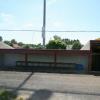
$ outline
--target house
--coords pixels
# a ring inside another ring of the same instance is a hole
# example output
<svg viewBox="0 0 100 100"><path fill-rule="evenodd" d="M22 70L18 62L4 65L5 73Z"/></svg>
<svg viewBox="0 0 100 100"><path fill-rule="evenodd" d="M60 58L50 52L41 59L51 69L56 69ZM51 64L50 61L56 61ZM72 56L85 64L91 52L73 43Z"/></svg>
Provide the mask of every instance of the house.
<svg viewBox="0 0 100 100"><path fill-rule="evenodd" d="M90 50L90 41L89 41L79 50Z"/></svg>
<svg viewBox="0 0 100 100"><path fill-rule="evenodd" d="M14 48L10 46L3 42L0 42L0 49L14 49Z"/></svg>
<svg viewBox="0 0 100 100"><path fill-rule="evenodd" d="M21 49L22 47L17 44L12 44L12 47L16 49Z"/></svg>

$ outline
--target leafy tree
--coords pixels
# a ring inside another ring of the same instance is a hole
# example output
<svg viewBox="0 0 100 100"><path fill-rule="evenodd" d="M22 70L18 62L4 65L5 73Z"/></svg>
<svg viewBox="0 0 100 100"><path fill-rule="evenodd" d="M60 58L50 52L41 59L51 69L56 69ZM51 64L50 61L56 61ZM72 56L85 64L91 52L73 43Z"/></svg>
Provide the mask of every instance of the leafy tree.
<svg viewBox="0 0 100 100"><path fill-rule="evenodd" d="M47 49L66 49L66 45L65 44L59 36L55 35L53 38L55 39L49 41L49 42L46 46Z"/></svg>
<svg viewBox="0 0 100 100"><path fill-rule="evenodd" d="M21 47L28 49L34 49L35 47L35 45L33 44L25 44Z"/></svg>
<svg viewBox="0 0 100 100"><path fill-rule="evenodd" d="M35 45L35 49L42 49L43 47L44 46L40 44L42 43Z"/></svg>
<svg viewBox="0 0 100 100"><path fill-rule="evenodd" d="M80 40L78 40L74 42L72 49L77 50L81 49L82 48L82 44L78 41Z"/></svg>
<svg viewBox="0 0 100 100"><path fill-rule="evenodd" d="M28 49L31 47L27 44L25 44L24 43L23 48Z"/></svg>
<svg viewBox="0 0 100 100"><path fill-rule="evenodd" d="M22 47L24 44L23 42L19 42L18 45Z"/></svg>
<svg viewBox="0 0 100 100"><path fill-rule="evenodd" d="M60 38L55 38L54 36L54 40L50 40L48 44L46 46L47 49L66 49L66 45L65 44Z"/></svg>
<svg viewBox="0 0 100 100"><path fill-rule="evenodd" d="M78 50L83 46L78 39L76 40L71 40L67 38L63 39L60 38L62 37L60 37L56 35L55 35L52 41L51 39L48 44L46 46L47 49L67 49L65 48L71 45L72 45L72 49L77 50ZM32 49L42 49L43 47L43 45L39 44L35 45L37 44L25 44L22 42L18 42L14 39L10 40L12 41L4 41L5 43L11 46L14 44L17 44L23 48ZM2 36L0 40L2 41Z"/></svg>
<svg viewBox="0 0 100 100"><path fill-rule="evenodd" d="M62 39L63 42L67 45L71 45L73 41L69 39Z"/></svg>
<svg viewBox="0 0 100 100"><path fill-rule="evenodd" d="M11 42L11 44L17 44L17 41L14 39L12 39Z"/></svg>
<svg viewBox="0 0 100 100"><path fill-rule="evenodd" d="M6 40L6 41L3 42L7 44L10 46L11 46L11 42Z"/></svg>
<svg viewBox="0 0 100 100"><path fill-rule="evenodd" d="M67 38L68 39L61 39L59 36L55 35L53 40L50 40L48 44L46 46L47 49L66 49L67 46L72 45L72 49L76 49L79 50L82 46L82 45L78 39L76 40L71 40Z"/></svg>
<svg viewBox="0 0 100 100"><path fill-rule="evenodd" d="M77 50L81 49L82 45L83 46L78 39L76 40L65 39L61 40L66 43L66 47L68 45L73 45L72 48L73 49L77 49Z"/></svg>
<svg viewBox="0 0 100 100"><path fill-rule="evenodd" d="M60 42L61 38L59 36L55 35L54 38L54 40L59 40Z"/></svg>

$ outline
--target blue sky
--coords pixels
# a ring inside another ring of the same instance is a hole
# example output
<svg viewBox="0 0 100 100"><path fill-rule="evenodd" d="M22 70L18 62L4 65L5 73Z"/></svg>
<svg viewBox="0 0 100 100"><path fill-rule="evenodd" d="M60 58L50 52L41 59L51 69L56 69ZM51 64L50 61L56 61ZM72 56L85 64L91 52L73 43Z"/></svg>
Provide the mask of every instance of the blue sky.
<svg viewBox="0 0 100 100"><path fill-rule="evenodd" d="M100 30L100 0L47 0L47 8L46 29L49 30L66 30L70 31L77 30L75 31L84 30ZM43 4L43 0L0 0L0 29L33 29L41 30L42 24ZM0 35L3 36L4 40L9 40L13 38L14 38L18 41L21 41L27 43L40 43L42 42L41 33L39 32L0 32ZM46 33L46 41L48 42L49 39L53 39L51 38L55 35L61 36L62 38L79 39L84 44L91 39L94 39L100 37L100 33Z"/></svg>

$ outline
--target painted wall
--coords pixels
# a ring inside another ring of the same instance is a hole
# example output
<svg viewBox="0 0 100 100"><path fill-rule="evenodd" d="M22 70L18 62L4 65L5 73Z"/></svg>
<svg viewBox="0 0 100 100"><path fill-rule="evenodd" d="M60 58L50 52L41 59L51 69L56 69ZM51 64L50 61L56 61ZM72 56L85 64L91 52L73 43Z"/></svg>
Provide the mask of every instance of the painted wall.
<svg viewBox="0 0 100 100"><path fill-rule="evenodd" d="M4 55L2 54L0 54L0 66L4 66Z"/></svg>
<svg viewBox="0 0 100 100"><path fill-rule="evenodd" d="M16 61L24 61L25 57L24 59L25 56L21 54L5 54L4 63L5 66L15 66L16 65Z"/></svg>
<svg viewBox="0 0 100 100"><path fill-rule="evenodd" d="M80 64L83 65L85 70L88 70L88 57L86 56L67 56L69 57L63 56L57 56L57 62L72 63ZM4 57L4 65L7 66L16 66L16 61L25 61L25 55L23 54L5 54ZM54 56L52 56L44 55L46 56L42 55L36 55L38 56L34 55L28 55L28 61L33 61L33 62L37 61L44 62L54 62ZM0 65L2 61L2 59L1 61L2 57L1 55L0 58Z"/></svg>
<svg viewBox="0 0 100 100"><path fill-rule="evenodd" d="M73 63L80 64L84 66L84 70L86 70L87 72L88 68L88 57L86 56L67 56L69 57L63 56L58 56L57 58L57 62L71 63Z"/></svg>
<svg viewBox="0 0 100 100"><path fill-rule="evenodd" d="M29 55L28 57L28 61L35 61L39 62L37 61L44 62L54 62L54 56L46 55L37 55L39 56L35 55Z"/></svg>

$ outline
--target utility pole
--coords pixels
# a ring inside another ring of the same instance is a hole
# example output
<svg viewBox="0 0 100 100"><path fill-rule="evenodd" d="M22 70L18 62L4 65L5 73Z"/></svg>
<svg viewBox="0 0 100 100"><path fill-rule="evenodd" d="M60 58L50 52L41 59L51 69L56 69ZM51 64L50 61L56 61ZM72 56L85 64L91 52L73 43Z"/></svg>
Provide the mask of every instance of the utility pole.
<svg viewBox="0 0 100 100"><path fill-rule="evenodd" d="M43 7L43 21L42 34L43 44L43 48L45 48L45 37L46 25L46 0L44 0Z"/></svg>

